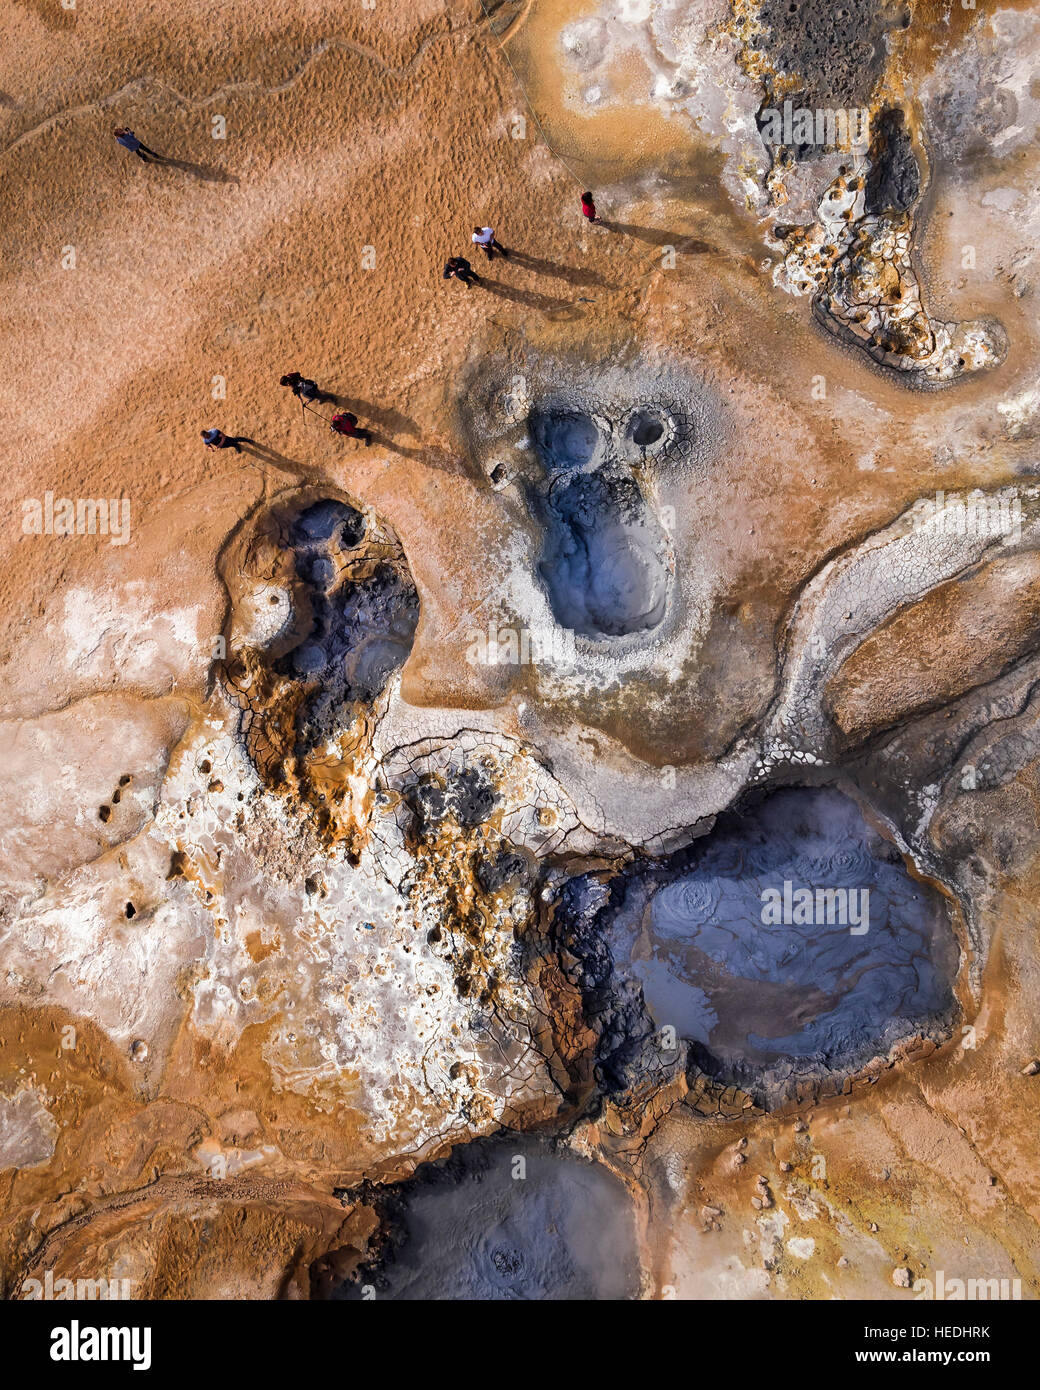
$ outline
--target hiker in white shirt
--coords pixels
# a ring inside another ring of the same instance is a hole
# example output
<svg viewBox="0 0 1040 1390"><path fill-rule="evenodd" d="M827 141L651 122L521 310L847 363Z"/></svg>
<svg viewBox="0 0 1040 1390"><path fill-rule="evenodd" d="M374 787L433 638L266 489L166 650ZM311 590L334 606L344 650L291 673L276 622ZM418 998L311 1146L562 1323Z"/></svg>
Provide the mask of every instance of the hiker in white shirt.
<svg viewBox="0 0 1040 1390"><path fill-rule="evenodd" d="M472 242L483 250L488 260L492 260L496 250L504 257L508 257L509 253L497 240L493 227L473 227Z"/></svg>

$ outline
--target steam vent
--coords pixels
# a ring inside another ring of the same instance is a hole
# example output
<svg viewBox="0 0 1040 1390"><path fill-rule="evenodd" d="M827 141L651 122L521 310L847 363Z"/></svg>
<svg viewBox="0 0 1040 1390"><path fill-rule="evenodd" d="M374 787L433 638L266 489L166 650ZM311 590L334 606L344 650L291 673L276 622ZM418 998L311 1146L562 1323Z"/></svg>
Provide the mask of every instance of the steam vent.
<svg viewBox="0 0 1040 1390"><path fill-rule="evenodd" d="M235 1348L237 1375L299 1376L299 1338L262 1304L311 1300L352 1336L366 1302L714 1302L724 1345L828 1350L830 1366L1011 1357L1040 1272L1040 6L1014 0L373 0L274 5L254 0L14 0L0 17L0 381L6 441L0 708L0 1301L28 1358L198 1374L199 1347ZM335 1375L328 1335L311 1337L312 1375ZM412 1331L389 1345L417 1358L429 1342Z"/></svg>

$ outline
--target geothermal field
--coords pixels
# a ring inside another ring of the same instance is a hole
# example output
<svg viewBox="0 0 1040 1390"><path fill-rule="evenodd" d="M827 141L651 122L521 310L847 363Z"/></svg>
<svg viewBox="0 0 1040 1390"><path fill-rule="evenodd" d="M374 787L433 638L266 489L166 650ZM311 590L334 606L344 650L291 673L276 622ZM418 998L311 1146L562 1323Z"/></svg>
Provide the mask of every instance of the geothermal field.
<svg viewBox="0 0 1040 1390"><path fill-rule="evenodd" d="M0 669L0 1294L12 1303L107 1300L323 1300L344 1329L359 1315L342 1303L405 1300L884 1302L886 1320L1040 1297L1040 9L1011 0L328 0L10 0L0 17L0 406L4 438Z"/></svg>

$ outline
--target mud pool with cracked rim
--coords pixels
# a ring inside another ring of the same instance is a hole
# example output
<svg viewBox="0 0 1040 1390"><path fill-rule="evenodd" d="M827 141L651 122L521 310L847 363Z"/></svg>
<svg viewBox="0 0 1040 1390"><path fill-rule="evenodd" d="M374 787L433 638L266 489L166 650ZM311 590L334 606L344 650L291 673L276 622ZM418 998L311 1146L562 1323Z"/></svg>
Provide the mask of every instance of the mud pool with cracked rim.
<svg viewBox="0 0 1040 1390"><path fill-rule="evenodd" d="M835 788L783 788L743 811L723 814L710 834L662 860L639 860L604 881L595 874L569 880L561 895L572 942L582 942L599 957L599 981L603 979L604 954L609 960L612 994L648 1017L653 1029L690 1042L692 1056L709 1074L762 1093L792 1074L852 1073L916 1033L948 1033L955 1005L953 987L960 961L949 902L937 889L911 875L898 851L868 826L856 804ZM782 921L767 920L766 901L774 889ZM796 894L807 889L813 898L798 909ZM817 897L817 891L842 895L833 901ZM630 1017L621 1032L637 1035ZM615 1059L611 1074L624 1076Z"/></svg>

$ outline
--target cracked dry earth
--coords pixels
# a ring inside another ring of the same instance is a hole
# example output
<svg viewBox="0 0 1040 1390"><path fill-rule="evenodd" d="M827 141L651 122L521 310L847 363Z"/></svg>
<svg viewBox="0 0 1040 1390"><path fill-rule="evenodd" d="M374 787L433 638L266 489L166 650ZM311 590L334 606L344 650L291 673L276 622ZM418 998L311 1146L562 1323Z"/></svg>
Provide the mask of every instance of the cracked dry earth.
<svg viewBox="0 0 1040 1390"><path fill-rule="evenodd" d="M911 1298L935 1276L1019 1281L1025 1299L1040 1293L1039 1030L1040 579L1038 158L1040 19L1027 7L857 0L823 20L808 0L624 0L293 6L128 5L16 0L0 21L3 414L5 430L0 881L0 1281L11 1299L45 1278L128 1280L133 1298ZM127 499L129 535L65 535L25 522L46 497ZM790 884L869 895L869 924L769 919L761 904ZM277 386L292 367L314 378L375 432L370 449L337 437ZM512 249L472 291L439 275L478 219ZM865 110L870 136L856 145L783 131L790 110ZM113 143L117 123L175 159L145 166ZM246 439L242 453L202 451L198 430L214 424ZM603 224L583 223L577 195L593 187Z"/></svg>

